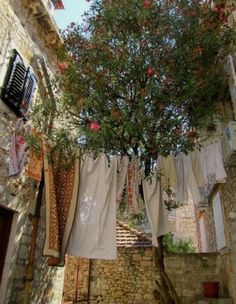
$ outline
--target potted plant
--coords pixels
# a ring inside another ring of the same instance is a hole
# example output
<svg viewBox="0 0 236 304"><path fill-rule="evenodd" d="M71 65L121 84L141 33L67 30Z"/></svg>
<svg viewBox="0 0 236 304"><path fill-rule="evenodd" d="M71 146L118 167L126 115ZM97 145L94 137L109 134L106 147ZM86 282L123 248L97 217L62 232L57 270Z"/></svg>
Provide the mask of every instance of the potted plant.
<svg viewBox="0 0 236 304"><path fill-rule="evenodd" d="M219 296L219 282L211 281L206 281L208 282L203 282L203 286L204 296L208 298L218 298Z"/></svg>

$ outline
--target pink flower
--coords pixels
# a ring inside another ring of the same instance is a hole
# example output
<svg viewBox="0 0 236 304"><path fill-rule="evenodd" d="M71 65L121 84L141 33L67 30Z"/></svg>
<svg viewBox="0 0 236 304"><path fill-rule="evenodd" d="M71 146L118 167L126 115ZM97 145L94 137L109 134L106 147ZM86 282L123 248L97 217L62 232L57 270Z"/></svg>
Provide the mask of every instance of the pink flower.
<svg viewBox="0 0 236 304"><path fill-rule="evenodd" d="M69 67L67 63L60 63L58 66L59 69L61 73L62 75L68 68Z"/></svg>
<svg viewBox="0 0 236 304"><path fill-rule="evenodd" d="M150 78L151 77L154 75L154 71L150 66L147 70L147 74Z"/></svg>
<svg viewBox="0 0 236 304"><path fill-rule="evenodd" d="M151 0L144 0L144 8L149 9L151 6Z"/></svg>
<svg viewBox="0 0 236 304"><path fill-rule="evenodd" d="M101 127L99 123L97 122L92 122L92 124L91 122L89 126L90 130L96 131L100 129Z"/></svg>

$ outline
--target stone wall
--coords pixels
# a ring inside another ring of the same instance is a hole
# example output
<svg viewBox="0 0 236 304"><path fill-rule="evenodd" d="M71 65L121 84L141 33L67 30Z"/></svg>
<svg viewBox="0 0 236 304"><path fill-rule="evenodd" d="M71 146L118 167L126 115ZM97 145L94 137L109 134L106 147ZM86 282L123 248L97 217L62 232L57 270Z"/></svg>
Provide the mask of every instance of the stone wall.
<svg viewBox="0 0 236 304"><path fill-rule="evenodd" d="M181 239L187 240L191 239L193 242L195 248L197 253L199 246L197 235L197 227L195 210L195 206L193 202L189 202L189 203L178 208L170 212L169 216L170 224L170 229L171 233L173 233L176 240L183 240Z"/></svg>
<svg viewBox="0 0 236 304"><path fill-rule="evenodd" d="M204 222L206 239L207 244L207 248L206 252L217 252L216 237L215 226L213 214L213 210L212 205L208 202L203 206L199 206L196 210L196 216L198 220L197 223L197 233L199 248L198 246L199 252L203 252L203 249L201 243L201 236L199 221L200 217L202 217Z"/></svg>
<svg viewBox="0 0 236 304"><path fill-rule="evenodd" d="M11 231L7 254L4 267L2 279L0 286L0 303L13 304L23 303L25 283L26 267L29 249L32 227L31 215L34 214L37 188L35 182L26 177L23 170L19 176L15 177L8 177L8 163L10 152L11 137L15 129L17 118L15 114L0 99L0 183L1 187L0 200L0 207L8 208L14 212L13 225ZM0 0L0 39L1 43L0 58L0 86L2 86L12 50L17 49L23 57L27 65L31 65L34 55L42 55L48 63L51 70L53 70L54 56L46 40L46 25L40 25L37 18L34 18L22 3L27 1L4 0ZM37 240L36 258L35 262L36 268L31 301L32 304L50 303L60 303L63 275L63 269L51 268L47 266L47 259L42 257L42 251L44 239L45 222L45 212L42 208Z"/></svg>
<svg viewBox="0 0 236 304"><path fill-rule="evenodd" d="M129 248L118 248L118 259L113 261L95 260L90 260L90 270L88 266L89 261L82 258L78 264L78 258L68 256L68 260L65 271L64 301L74 301L77 303L86 303L89 298L89 303L120 304L130 304L159 303L153 299L153 291L155 287L154 280L158 274L153 265L152 252L152 248L141 249ZM220 282L220 291L222 295L225 289L220 271L221 264L217 254L209 254L186 254L170 255L166 257L166 269L180 297L183 304L191 304L196 303L196 298L203 295L202 282L212 280ZM83 274L83 263L85 263L87 272ZM78 290L69 289L68 286L77 286ZM83 283L87 282L87 287L85 283L81 290L81 279ZM81 267L78 273L75 265ZM90 272L90 280L86 277ZM73 282L76 278L77 283Z"/></svg>
<svg viewBox="0 0 236 304"><path fill-rule="evenodd" d="M222 265L225 278L228 284L228 291L230 295L233 299L236 304L236 288L235 290L236 282L236 217L235 219L236 213L236 167L230 167L226 168L227 176L227 183L222 186L222 202L224 211L224 215L226 236L227 248L221 252L222 260Z"/></svg>

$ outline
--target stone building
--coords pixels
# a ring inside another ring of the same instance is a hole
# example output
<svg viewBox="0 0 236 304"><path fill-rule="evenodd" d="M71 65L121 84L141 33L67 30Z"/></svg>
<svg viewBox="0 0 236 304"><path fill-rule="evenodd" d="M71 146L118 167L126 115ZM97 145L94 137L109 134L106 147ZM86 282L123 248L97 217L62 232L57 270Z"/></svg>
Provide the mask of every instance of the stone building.
<svg viewBox="0 0 236 304"><path fill-rule="evenodd" d="M48 71L53 74L56 70L57 64L54 52L54 47L62 41L52 16L53 8L63 8L62 0L0 0L0 39L1 43L0 54L0 83L1 89L0 112L0 303L33 303L60 303L61 291L60 279L63 274L63 269L51 268L47 266L47 259L42 257L42 251L45 225L44 204L40 212L35 210L38 184L24 175L25 166L19 174L9 177L8 165L14 137L17 133L17 123L21 117L25 115L28 105L37 98L43 98L49 88L45 85ZM36 244L31 240L37 235Z"/></svg>
<svg viewBox="0 0 236 304"><path fill-rule="evenodd" d="M233 83L229 73L229 86L231 94L227 91L229 99L222 104L222 108L224 120L222 126L223 139L222 144L224 163L227 175L226 183L216 184L209 193L207 204L198 207L196 211L198 238L201 252L218 252L222 266L222 274L226 287L225 293L229 295L235 303L236 299L236 292L235 288L236 284L236 190L236 123L235 118L236 106L236 82ZM234 68L236 70L235 59L233 62Z"/></svg>

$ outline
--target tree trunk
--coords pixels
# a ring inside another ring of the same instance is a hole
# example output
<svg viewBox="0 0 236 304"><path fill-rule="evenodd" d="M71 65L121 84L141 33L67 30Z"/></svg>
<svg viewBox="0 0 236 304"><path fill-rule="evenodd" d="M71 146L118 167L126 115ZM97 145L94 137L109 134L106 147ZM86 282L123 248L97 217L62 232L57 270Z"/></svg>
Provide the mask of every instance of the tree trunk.
<svg viewBox="0 0 236 304"><path fill-rule="evenodd" d="M159 236L157 240L158 240L158 247L155 247L154 252L154 259L155 265L157 268L159 272L159 277L156 281L156 288L157 288L154 292L155 297L160 300L160 304L181 304L180 300L172 283L170 279L165 270L164 259L164 257L163 236Z"/></svg>

